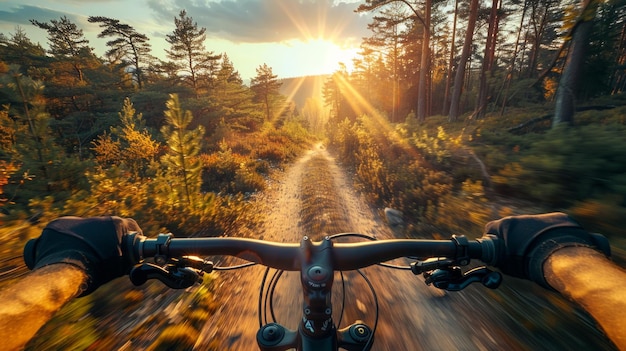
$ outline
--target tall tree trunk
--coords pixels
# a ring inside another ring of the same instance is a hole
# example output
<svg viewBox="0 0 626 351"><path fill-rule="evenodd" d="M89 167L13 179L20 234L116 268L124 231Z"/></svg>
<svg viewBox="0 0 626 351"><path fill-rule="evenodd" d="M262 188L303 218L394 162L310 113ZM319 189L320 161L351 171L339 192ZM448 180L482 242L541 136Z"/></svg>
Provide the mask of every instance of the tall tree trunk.
<svg viewBox="0 0 626 351"><path fill-rule="evenodd" d="M497 40L498 24L498 13L499 9L498 6L499 0L492 0L492 6L491 8L487 35L482 66L481 70L478 94L475 110L476 119L484 118L485 108L488 102L488 90L487 75L491 72L495 55L495 49Z"/></svg>
<svg viewBox="0 0 626 351"><path fill-rule="evenodd" d="M424 36L422 44L422 53L421 58L418 91L417 118L420 122L424 121L426 116L426 109L428 102L427 83L430 59L430 32L431 12L432 0L426 0L424 15Z"/></svg>
<svg viewBox="0 0 626 351"><path fill-rule="evenodd" d="M549 21L552 7L555 3L555 1L550 0L543 2L543 12L539 17L536 12L540 10L537 7L539 3L531 2L532 4L531 21L534 32L534 36L532 44L532 48L529 57L529 61L527 75L528 78L532 78L537 76L537 72L538 60L543 38L546 33L546 29Z"/></svg>
<svg viewBox="0 0 626 351"><path fill-rule="evenodd" d="M519 64L518 79L520 79L524 78L526 73L523 69L524 65L524 59L527 55L529 43L530 29L527 28L531 25L527 24L525 32L523 36L524 38L520 52L519 58ZM532 13L529 15L532 16Z"/></svg>
<svg viewBox="0 0 626 351"><path fill-rule="evenodd" d="M500 117L504 116L506 105L509 99L508 94L515 69L516 62L519 48L519 44L526 14L528 5L528 0L525 0L524 2L522 15L520 21L519 29L518 31L513 54L509 71L505 79L503 90L501 111L500 112Z"/></svg>
<svg viewBox="0 0 626 351"><path fill-rule="evenodd" d="M399 105L399 82L398 71L399 43L399 39L397 31L397 26L394 26L393 31L393 55L392 68L393 72L392 101L392 105L391 122L398 122L397 110Z"/></svg>
<svg viewBox="0 0 626 351"><path fill-rule="evenodd" d="M461 96L464 82L465 70L466 64L471 52L471 47L473 39L473 35L477 18L479 4L478 0L471 0L470 7L470 13L468 21L468 27L465 36L465 38L461 56L454 82L453 91L451 98L450 112L449 113L448 118L451 123L458 119Z"/></svg>
<svg viewBox="0 0 626 351"><path fill-rule="evenodd" d="M611 80L612 84L612 88L611 93L613 95L618 93L624 90L626 86L626 75L622 69L615 69ZM624 22L621 33L618 47L617 62L618 67L626 65L626 22Z"/></svg>
<svg viewBox="0 0 626 351"><path fill-rule="evenodd" d="M133 58L133 64L135 69L135 73L139 90L143 90L143 79L141 70L140 65L140 61L139 56L137 52L137 50L133 45L133 53L134 51Z"/></svg>
<svg viewBox="0 0 626 351"><path fill-rule="evenodd" d="M499 28L501 16L500 10L502 9L502 4L503 0L497 0L497 10L495 14L495 18L494 27L492 33L492 40L490 44L490 51L489 49L490 56L489 60L490 64L490 74L492 78L495 74L497 66L496 63L496 48L498 44ZM494 5L496 1L494 0Z"/></svg>
<svg viewBox="0 0 626 351"><path fill-rule="evenodd" d="M452 73L454 65L454 58L456 47L455 49L456 31L458 15L458 10L459 0L455 0L455 7L452 33L450 53L448 71L446 79L446 83L444 93L444 98L442 110L442 115L447 115L449 111L449 102L450 98L449 96L450 92L450 88L452 80Z"/></svg>
<svg viewBox="0 0 626 351"><path fill-rule="evenodd" d="M596 15L599 0L584 0L583 5L583 10L579 18L579 22L578 26L574 32L571 41L571 46L559 84L556 96L555 114L553 120L553 128L560 124L565 124L572 125L574 121L575 103L576 88L581 74L586 52L588 42L593 26L593 21Z"/></svg>

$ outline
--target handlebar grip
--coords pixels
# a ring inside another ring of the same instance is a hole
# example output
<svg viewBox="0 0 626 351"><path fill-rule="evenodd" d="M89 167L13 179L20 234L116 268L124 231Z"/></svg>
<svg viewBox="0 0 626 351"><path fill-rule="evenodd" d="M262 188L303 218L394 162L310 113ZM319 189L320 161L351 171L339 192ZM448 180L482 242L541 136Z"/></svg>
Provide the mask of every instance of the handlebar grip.
<svg viewBox="0 0 626 351"><path fill-rule="evenodd" d="M147 238L137 232L132 232L123 237L121 246L124 250L124 254L131 266L131 267L143 261L143 243Z"/></svg>
<svg viewBox="0 0 626 351"><path fill-rule="evenodd" d="M496 236L491 234L487 234L482 237L475 240L480 243L482 254L480 260L486 264L492 266L496 266L502 249L500 245L500 239Z"/></svg>

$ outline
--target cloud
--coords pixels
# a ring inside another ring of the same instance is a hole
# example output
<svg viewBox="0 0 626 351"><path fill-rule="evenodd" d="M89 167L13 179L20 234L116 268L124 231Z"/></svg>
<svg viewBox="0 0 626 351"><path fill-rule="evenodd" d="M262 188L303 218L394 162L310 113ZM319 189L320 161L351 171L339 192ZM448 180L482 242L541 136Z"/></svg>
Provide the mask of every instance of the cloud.
<svg viewBox="0 0 626 351"><path fill-rule="evenodd" d="M75 23L87 32L97 30L97 26L87 21L87 15L72 13L65 11L58 11L53 9L32 5L14 5L9 9L0 9L0 30L11 30L16 26L21 26L31 38L44 39L39 34L45 33L40 29L34 27L30 22L31 18L40 22L48 22L53 19L57 20L64 16L68 18L71 22Z"/></svg>
<svg viewBox="0 0 626 351"><path fill-rule="evenodd" d="M331 0L228 0L216 1L180 0L148 0L148 5L160 20L174 23L174 19L183 8L199 27L206 27L208 35L237 42L259 43L268 42L284 42L292 40L303 40L321 38L330 39L338 43L344 40L359 40L368 35L367 24L370 20L369 15L358 14L353 11L358 6L353 2L339 2Z"/></svg>
<svg viewBox="0 0 626 351"><path fill-rule="evenodd" d="M80 22L80 18L71 14L37 6L23 5L16 5L8 10L0 10L0 22L7 22L14 23L18 25L32 25L29 21L31 19L35 19L41 22L46 22L52 19L58 19L63 16L65 16L73 22Z"/></svg>

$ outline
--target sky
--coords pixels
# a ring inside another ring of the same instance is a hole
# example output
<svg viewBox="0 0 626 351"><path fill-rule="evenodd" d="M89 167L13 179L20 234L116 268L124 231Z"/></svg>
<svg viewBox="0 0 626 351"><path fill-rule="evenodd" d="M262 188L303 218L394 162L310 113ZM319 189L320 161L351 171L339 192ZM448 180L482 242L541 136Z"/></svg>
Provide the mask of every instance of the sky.
<svg viewBox="0 0 626 351"><path fill-rule="evenodd" d="M351 69L352 59L358 51L362 38L372 35L366 28L373 14L358 14L354 11L361 1L357 0L0 0L0 32L8 36L15 33L17 26L21 27L32 41L47 48L47 33L29 22L31 18L43 23L65 16L80 27L97 55L104 55L107 39L96 38L101 28L87 21L88 16L103 16L113 18L132 26L139 32L149 37L153 55L165 60L165 49L170 48L164 37L174 31L174 20L183 8L198 26L206 28L206 49L216 54L226 53L244 80L254 77L259 66L267 64L279 78L284 78L331 73L337 70L341 62Z"/></svg>

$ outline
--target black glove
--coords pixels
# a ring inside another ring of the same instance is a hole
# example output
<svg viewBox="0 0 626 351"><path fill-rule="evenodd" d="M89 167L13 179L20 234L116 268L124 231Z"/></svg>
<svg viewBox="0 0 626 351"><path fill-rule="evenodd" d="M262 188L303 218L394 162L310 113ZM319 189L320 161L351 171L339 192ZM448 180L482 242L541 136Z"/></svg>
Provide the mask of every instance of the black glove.
<svg viewBox="0 0 626 351"><path fill-rule="evenodd" d="M128 249L134 242L143 238L141 229L133 219L114 217L94 217L90 218L68 217L62 217L52 221L44 229L39 238L28 241L24 249L24 261L31 270L57 263L67 263L78 267L85 271L88 276L85 289L80 296L88 295L100 286L115 278L127 274L138 259L132 256L132 250Z"/></svg>
<svg viewBox="0 0 626 351"><path fill-rule="evenodd" d="M506 217L486 224L485 229L485 234L494 236L498 239L496 251L501 253L494 258L494 262L487 263L499 268L504 273L517 277L529 279L536 282L545 287L551 288L545 280L543 273L543 265L546 259L556 250L570 246L580 246L591 247L610 257L610 246L607 239L602 235L587 232L576 222L564 213L549 213L538 215L527 215Z"/></svg>

